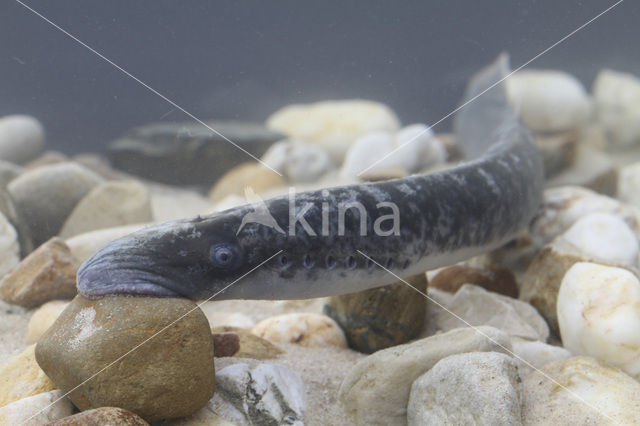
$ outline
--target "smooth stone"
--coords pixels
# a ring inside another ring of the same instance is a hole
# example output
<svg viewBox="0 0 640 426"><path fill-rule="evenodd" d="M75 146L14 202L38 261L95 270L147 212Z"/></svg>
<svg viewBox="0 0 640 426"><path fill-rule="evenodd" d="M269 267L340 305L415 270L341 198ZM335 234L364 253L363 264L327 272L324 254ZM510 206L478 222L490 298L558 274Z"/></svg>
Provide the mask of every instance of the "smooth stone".
<svg viewBox="0 0 640 426"><path fill-rule="evenodd" d="M0 281L0 297L7 302L28 308L36 307L48 301L59 299L72 299L76 294L76 274L79 264L72 255L67 245L60 238L54 237L39 247L25 258Z"/></svg>
<svg viewBox="0 0 640 426"><path fill-rule="evenodd" d="M220 326L212 328L212 333L227 333L231 332L236 333L239 339L239 348L233 355L234 357L241 358L247 358L261 360L274 358L283 352L282 350L270 342L253 334L248 330L237 327L227 326Z"/></svg>
<svg viewBox="0 0 640 426"><path fill-rule="evenodd" d="M24 257L34 249L33 241L31 235L31 231L28 224L23 217L19 214L12 196L7 187L0 186L0 211L13 227L17 233L21 257Z"/></svg>
<svg viewBox="0 0 640 426"><path fill-rule="evenodd" d="M509 269L495 265L488 265L483 268L463 265L454 265L441 270L429 281L429 287L434 288L453 293L457 292L464 284L473 284L481 287L489 291L511 297L518 297L518 285L515 276Z"/></svg>
<svg viewBox="0 0 640 426"><path fill-rule="evenodd" d="M577 154L578 144L581 143L579 132L575 131L565 131L565 132L546 134L538 134L535 138L536 144L542 157L546 178L551 177L570 167L574 163Z"/></svg>
<svg viewBox="0 0 640 426"><path fill-rule="evenodd" d="M592 110L592 103L584 87L578 79L565 72L553 70L537 70L529 69L515 73L505 80L507 95L511 104L518 113L522 121L532 130L540 132L555 132L578 128L585 124Z"/></svg>
<svg viewBox="0 0 640 426"><path fill-rule="evenodd" d="M70 161L69 157L62 153L58 151L45 151L39 155L35 158L24 164L24 168L27 170L35 169L41 167L48 166Z"/></svg>
<svg viewBox="0 0 640 426"><path fill-rule="evenodd" d="M119 238L139 230L151 224L136 224L98 230L85 233L68 238L65 242L69 248L72 254L80 263L86 260L103 246L112 241Z"/></svg>
<svg viewBox="0 0 640 426"><path fill-rule="evenodd" d="M606 262L634 266L638 264L639 246L638 240L632 229L618 216L608 213L591 213L580 217L562 236L565 240L577 247L588 257Z"/></svg>
<svg viewBox="0 0 640 426"><path fill-rule="evenodd" d="M550 362L569 358L573 355L568 350L560 346L555 346L539 341L531 341L516 339L512 339L513 354L519 364L520 373L522 378L536 369L539 369Z"/></svg>
<svg viewBox="0 0 640 426"><path fill-rule="evenodd" d="M77 296L40 340L36 348L36 359L44 371L62 390L71 391L69 397L79 409L84 410L108 406L121 407L137 414L149 422L161 419L183 417L194 413L206 405L213 394L215 383L213 343L209 325L204 315L192 301L177 298L113 297L91 300ZM153 337L161 332L159 338Z"/></svg>
<svg viewBox="0 0 640 426"><path fill-rule="evenodd" d="M617 198L621 201L640 209L640 162L635 162L631 164L620 168L619 174Z"/></svg>
<svg viewBox="0 0 640 426"><path fill-rule="evenodd" d="M203 215L214 212L214 204L207 197L194 190L183 189L178 187L152 183L148 183L147 186L151 194L151 200L154 222L159 223Z"/></svg>
<svg viewBox="0 0 640 426"><path fill-rule="evenodd" d="M98 185L103 179L88 169L74 163L62 163L57 165L46 166L25 172L10 183L8 188L13 198L18 213L29 226L34 245L38 246L59 232L64 222L78 202L94 187Z"/></svg>
<svg viewBox="0 0 640 426"><path fill-rule="evenodd" d="M637 210L615 199L578 186L564 186L544 190L541 209L531 225L531 239L536 247L541 248L569 229L576 221L587 214L600 212L614 214L627 223L637 236L640 236L640 217Z"/></svg>
<svg viewBox="0 0 640 426"><path fill-rule="evenodd" d="M345 333L350 348L366 353L372 353L378 350L405 343L419 335L422 330L426 311L427 299L416 291L427 293L427 280L425 274L420 274L406 279L410 286L403 282L399 282L387 286L349 294L331 297L324 307L324 312L336 321Z"/></svg>
<svg viewBox="0 0 640 426"><path fill-rule="evenodd" d="M590 260L587 256L582 253L574 246L559 237L551 244L542 249L538 255L532 262L523 276L520 290L519 299L532 305L546 321L552 332L557 335L559 331L556 306L559 288L566 273L574 264Z"/></svg>
<svg viewBox="0 0 640 426"><path fill-rule="evenodd" d="M278 175L260 163L244 163L230 169L225 175L221 177L211 189L208 195L209 199L215 202L219 201L230 195L244 196L246 187L250 187L253 191L259 195L270 189L278 187L286 187L287 184L283 177Z"/></svg>
<svg viewBox="0 0 640 426"><path fill-rule="evenodd" d="M640 280L629 271L619 268L584 262L580 262L572 266L565 275L562 281L557 300L557 311L560 333L564 347L574 354L591 356L618 367L636 379L640 379Z"/></svg>
<svg viewBox="0 0 640 426"><path fill-rule="evenodd" d="M446 311L441 312L436 319L438 328L443 331L451 330L459 327L484 325L494 327L512 336L532 340L546 341L549 335L549 329L545 321L532 305L519 300L488 291L478 286L470 284L465 284L455 294L453 298L445 305Z"/></svg>
<svg viewBox="0 0 640 426"><path fill-rule="evenodd" d="M111 142L108 147L109 158L114 168L155 181L177 185L196 185L209 186L219 178L234 165L252 159L247 153L242 151L238 146L258 158L274 143L284 137L281 133L266 129L260 123L237 121L214 121L206 123L219 133L213 132L208 128L199 123L193 122L173 123L163 122L146 125L133 129L121 138Z"/></svg>
<svg viewBox="0 0 640 426"><path fill-rule="evenodd" d="M593 88L597 114L597 120L605 127L607 138L611 145L624 148L640 143L640 79L631 74L605 69L600 72L595 80Z"/></svg>
<svg viewBox="0 0 640 426"><path fill-rule="evenodd" d="M261 160L272 168L279 171L286 178L287 182L291 184L315 182L329 171L334 168L333 162L328 152L318 145L311 144L300 141L290 140L284 140L272 145L263 156Z"/></svg>
<svg viewBox="0 0 640 426"><path fill-rule="evenodd" d="M214 347L214 357L228 357L232 356L237 353L240 348L240 340L238 334L234 332L213 332L212 335Z"/></svg>
<svg viewBox="0 0 640 426"><path fill-rule="evenodd" d="M617 369L589 357L574 357L564 360L556 361L546 365L539 371L535 371L524 378L524 402L522 408L524 425L608 425L619 424L629 425L640 424L640 383Z"/></svg>
<svg viewBox="0 0 640 426"><path fill-rule="evenodd" d="M359 138L348 150L340 172L343 177L358 178L362 173L380 172L385 170L394 169L404 170L408 173L416 173L425 168L445 163L447 153L443 143L436 138L430 128L423 124L415 124L400 129L397 133L383 132L368 133Z"/></svg>
<svg viewBox="0 0 640 426"><path fill-rule="evenodd" d="M437 425L516 425L521 423L522 382L516 360L505 354L494 352L478 352L452 355L442 359L423 375L412 383L407 412L408 426Z"/></svg>
<svg viewBox="0 0 640 426"><path fill-rule="evenodd" d="M102 407L89 410L63 418L59 420L48 423L45 426L133 426L148 426L149 424L136 414L124 409L115 407Z"/></svg>
<svg viewBox="0 0 640 426"><path fill-rule="evenodd" d="M11 162L0 159L0 187L6 188L9 183L23 172L23 168L22 167Z"/></svg>
<svg viewBox="0 0 640 426"><path fill-rule="evenodd" d="M144 184L134 180L116 181L104 182L94 188L78 202L66 220L59 233L60 238L66 239L76 235L96 230L134 224L147 223L153 221L150 193Z"/></svg>
<svg viewBox="0 0 640 426"><path fill-rule="evenodd" d="M561 172L548 179L546 183L546 187L554 187L572 185L576 185L588 188L605 195L614 196L617 191L617 186L618 176L617 167L612 157L602 150L585 145L578 145L574 161L572 165Z"/></svg>
<svg viewBox="0 0 640 426"><path fill-rule="evenodd" d="M22 164L37 156L41 152L44 147L44 130L42 125L36 118L25 115L9 115L0 118L0 159L18 164Z"/></svg>
<svg viewBox="0 0 640 426"><path fill-rule="evenodd" d="M56 385L48 378L36 362L34 351L36 345L31 345L23 351L5 361L0 367L0 408L18 400L42 393L57 389Z"/></svg>
<svg viewBox="0 0 640 426"><path fill-rule="evenodd" d="M18 264L20 261L20 250L17 233L15 229L2 213L0 211L0 277L2 277Z"/></svg>
<svg viewBox="0 0 640 426"><path fill-rule="evenodd" d="M462 328L439 334L410 343L381 350L359 361L346 376L339 391L339 400L347 413L357 425L407 425L407 408L412 382L429 370L440 360L453 354L472 352L505 352L511 350L511 344L508 335L493 327L481 326L476 328Z"/></svg>
<svg viewBox="0 0 640 426"><path fill-rule="evenodd" d="M373 132L382 131L395 132L399 127L399 121L394 112L387 106L381 103L367 100L355 99L351 100L330 100L307 104L294 104L283 107L271 115L266 122L268 128L281 132L294 139L319 145L329 152L335 164L341 164L345 154L351 144L362 135Z"/></svg>
<svg viewBox="0 0 640 426"><path fill-rule="evenodd" d="M316 347L335 346L343 348L347 347L347 342L344 333L338 324L331 318L325 315L310 313L292 313L274 316L267 318L254 326L251 331L254 335L275 343L292 343L307 347Z"/></svg>
<svg viewBox="0 0 640 426"><path fill-rule="evenodd" d="M64 398L64 392L57 390L42 393L19 400L0 408L0 424L5 425L38 426L70 416L74 413L74 405L66 398Z"/></svg>
<svg viewBox="0 0 640 426"><path fill-rule="evenodd" d="M48 328L52 326L55 321L58 317L70 303L69 301L61 300L54 300L41 305L32 315L27 326L26 339L28 344L36 343Z"/></svg>
<svg viewBox="0 0 640 426"><path fill-rule="evenodd" d="M287 425L304 426L302 420L306 402L306 397L304 385L298 374L280 364L270 363L262 363L253 368L246 363L237 363L217 371L216 375L217 385L217 391L208 405L212 411L240 426L261 425Z"/></svg>

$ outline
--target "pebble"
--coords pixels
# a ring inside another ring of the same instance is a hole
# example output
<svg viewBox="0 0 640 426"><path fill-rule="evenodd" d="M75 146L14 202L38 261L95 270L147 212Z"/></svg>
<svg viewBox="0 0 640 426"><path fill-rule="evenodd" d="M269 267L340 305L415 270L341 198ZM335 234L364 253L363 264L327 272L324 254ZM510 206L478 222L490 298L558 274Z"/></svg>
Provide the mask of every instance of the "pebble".
<svg viewBox="0 0 640 426"><path fill-rule="evenodd" d="M609 196L615 196L617 191L618 173L616 164L609 154L600 149L581 144L577 146L574 161L572 165L561 172L549 178L546 183L546 187L552 187L572 185L578 185Z"/></svg>
<svg viewBox="0 0 640 426"><path fill-rule="evenodd" d="M69 391L91 377L90 382L70 393L69 397L79 409L84 410L106 406L116 406L132 411L149 422L161 419L187 416L201 409L213 395L215 382L212 338L206 318L193 302L184 299L135 297L108 297L90 301L78 295L39 341L36 348L36 356L38 363L49 377L62 389ZM110 365L116 359L115 363L94 377L95 373ZM163 333L156 338L151 338L157 333Z"/></svg>
<svg viewBox="0 0 640 426"><path fill-rule="evenodd" d="M110 143L108 147L108 156L114 168L157 182L178 185L186 185L209 186L218 179L234 165L244 161L252 161L251 157L238 146L259 159L270 146L285 136L281 133L269 130L259 123L243 121L215 121L206 123L218 133L196 122L191 121L181 123L163 122L155 123L135 128L122 137Z"/></svg>
<svg viewBox="0 0 640 426"><path fill-rule="evenodd" d="M21 258L33 251L34 247L29 226L23 217L19 215L14 201L8 189L4 186L0 186L0 211L13 227L17 233Z"/></svg>
<svg viewBox="0 0 640 426"><path fill-rule="evenodd" d="M85 196L79 202L74 208L66 220L59 233L60 238L66 239L76 235L96 230L149 222L153 221L153 216L149 191L143 184L135 180L108 181L95 187Z"/></svg>
<svg viewBox="0 0 640 426"><path fill-rule="evenodd" d="M254 326L251 331L254 335L275 343L292 343L301 345L307 347L314 347L335 346L343 348L347 347L347 342L344 333L338 324L331 318L325 315L310 313L291 313L274 316L267 318Z"/></svg>
<svg viewBox="0 0 640 426"><path fill-rule="evenodd" d="M381 350L359 361L346 376L339 391L339 399L344 409L356 424L361 425L375 424L394 425L403 425L407 423L406 410L412 383L435 365L440 360L453 354L472 352L505 352L512 348L508 335L493 327L481 326L476 329L464 328L452 330L410 343Z"/></svg>
<svg viewBox="0 0 640 426"><path fill-rule="evenodd" d="M22 164L34 158L41 152L44 147L44 130L41 124L36 118L25 115L8 115L0 118L0 159L18 164Z"/></svg>
<svg viewBox="0 0 640 426"><path fill-rule="evenodd" d="M19 400L0 408L0 424L5 425L38 426L67 417L73 414L75 409L71 402L66 398L64 398L64 392L57 390L53 390L25 398Z"/></svg>
<svg viewBox="0 0 640 426"><path fill-rule="evenodd" d="M518 363L510 356L495 352L477 352L452 355L440 360L428 371L412 383L407 412L408 426L439 425L514 425L521 424L522 382L519 373Z"/></svg>
<svg viewBox="0 0 640 426"><path fill-rule="evenodd" d="M334 168L333 162L328 152L320 146L299 141L291 140L284 140L272 145L263 156L261 160L272 168L283 174L287 181L291 184L315 182L328 172Z"/></svg>
<svg viewBox="0 0 640 426"><path fill-rule="evenodd" d="M556 346L538 341L530 341L518 339L512 339L513 353L519 364L519 368L522 378L536 369L539 369L550 362L569 358L573 355L568 350L560 346Z"/></svg>
<svg viewBox="0 0 640 426"><path fill-rule="evenodd" d="M238 337L239 349L232 355L239 358L247 358L261 360L274 358L283 352L282 350L272 343L264 339L253 334L248 330L236 327L228 326L220 326L212 328L212 333L235 333Z"/></svg>
<svg viewBox="0 0 640 426"><path fill-rule="evenodd" d="M17 233L15 229L2 213L0 211L0 277L2 277L20 262L20 250Z"/></svg>
<svg viewBox="0 0 640 426"><path fill-rule="evenodd" d="M531 225L531 238L537 248L541 248L569 229L580 218L590 213L608 213L616 215L626 223L633 230L636 235L640 237L640 217L635 209L622 203L615 199L578 186L564 186L544 190L541 209Z"/></svg>
<svg viewBox="0 0 640 426"><path fill-rule="evenodd" d="M427 299L416 291L427 293L427 280L425 274L419 274L406 280L413 288L403 282L399 282L382 287L349 294L331 297L324 308L325 314L334 319L344 331L350 348L365 353L372 353L378 350L407 342L412 339L417 337L422 330L426 309Z"/></svg>
<svg viewBox="0 0 640 426"><path fill-rule="evenodd" d="M212 334L214 349L214 357L228 357L232 356L237 353L240 348L240 342L238 334L234 332L213 332Z"/></svg>
<svg viewBox="0 0 640 426"><path fill-rule="evenodd" d="M441 310L435 320L439 329L446 331L467 325L476 326L484 325L494 327L512 336L532 340L546 341L549 335L549 329L545 321L532 305L519 300L488 291L478 286L470 284L465 284L458 290L450 301L444 305L447 310Z"/></svg>
<svg viewBox="0 0 640 426"><path fill-rule="evenodd" d="M65 242L69 248L72 254L80 263L85 261L99 249L103 246L112 241L119 238L139 230L151 224L135 224L133 225L128 225L112 228L103 229L80 234L67 239Z"/></svg>
<svg viewBox="0 0 640 426"><path fill-rule="evenodd" d="M573 357L568 359L553 362L544 366L541 372L535 371L524 378L524 401L522 409L524 425L635 425L640 424L640 383L617 369L608 366L601 362L589 357Z"/></svg>
<svg viewBox="0 0 640 426"><path fill-rule="evenodd" d="M211 189L208 194L209 199L214 202L218 202L230 195L245 196L245 187L249 187L254 192L259 195L269 190L274 188L287 186L285 179L263 165L257 162L255 163L245 163L235 166L219 179Z"/></svg>
<svg viewBox="0 0 640 426"><path fill-rule="evenodd" d="M36 345L31 345L20 353L10 358L0 366L0 407L5 406L16 401L45 392L57 389L56 385L48 378L36 362L34 351Z"/></svg>
<svg viewBox="0 0 640 426"><path fill-rule="evenodd" d="M555 132L578 128L585 124L591 113L592 103L584 87L577 78L565 72L550 70L524 70L515 73L505 80L507 95L511 104L519 114L522 121L531 129L538 132Z"/></svg>
<svg viewBox="0 0 640 426"><path fill-rule="evenodd" d="M36 343L48 328L52 326L55 321L58 317L70 303L69 301L61 300L54 300L41 305L32 315L27 326L26 339L28 344Z"/></svg>
<svg viewBox="0 0 640 426"><path fill-rule="evenodd" d="M445 145L436 138L430 128L423 124L415 124L403 128L396 133L384 132L369 133L359 138L347 151L341 170L341 176L355 178L364 172L369 173L380 173L386 170L400 169L408 173L415 173L425 168L444 163L447 155Z"/></svg>
<svg viewBox="0 0 640 426"><path fill-rule="evenodd" d="M638 264L639 246L637 237L627 224L618 216L608 213L591 213L580 217L562 236L565 240L577 247L588 257L606 262L634 266Z"/></svg>
<svg viewBox="0 0 640 426"><path fill-rule="evenodd" d="M45 151L39 155L35 158L23 165L26 170L35 169L40 167L47 166L57 164L69 161L69 157L62 153L57 151Z"/></svg>
<svg viewBox="0 0 640 426"><path fill-rule="evenodd" d="M345 154L350 145L363 135L371 132L380 131L395 132L399 127L399 121L394 112L386 105L373 101L354 99L356 100L330 100L307 104L296 104L285 106L271 115L266 122L268 128L281 132L294 139L316 144L322 147L329 152L335 164L341 164Z"/></svg>
<svg viewBox="0 0 640 426"><path fill-rule="evenodd" d="M535 142L542 157L545 174L547 178L554 176L571 166L575 161L579 143L581 143L579 132L573 130L563 132L548 134L539 134L535 136Z"/></svg>
<svg viewBox="0 0 640 426"><path fill-rule="evenodd" d="M72 255L67 245L60 238L54 237L39 247L25 258L0 281L0 297L7 302L27 308L37 307L46 302L58 299L72 299L76 294L76 274L79 264Z"/></svg>
<svg viewBox="0 0 640 426"><path fill-rule="evenodd" d="M23 168L20 166L15 164L8 161L2 160L0 158L0 187L6 188L7 186L12 180L23 172Z"/></svg>
<svg viewBox="0 0 640 426"><path fill-rule="evenodd" d="M576 355L589 355L618 367L638 380L640 376L640 281L633 273L623 269L585 262L580 262L572 266L564 276L558 295L557 311L560 333L564 347Z"/></svg>
<svg viewBox="0 0 640 426"><path fill-rule="evenodd" d="M579 262L590 260L574 246L563 239L559 238L551 244L542 249L530 265L523 276L520 290L519 299L531 304L547 322L553 332L556 336L559 332L556 307L558 292L565 273L575 264Z"/></svg>
<svg viewBox="0 0 640 426"><path fill-rule="evenodd" d="M212 411L240 426L261 425L287 425L304 426L302 419L306 402L305 389L301 378L293 371L279 364L273 363L261 363L253 368L245 363L238 363L216 371L217 391L208 405Z"/></svg>
<svg viewBox="0 0 640 426"><path fill-rule="evenodd" d="M10 183L8 188L13 198L17 210L29 227L34 245L37 246L56 235L75 206L91 189L99 184L103 179L88 169L74 163L62 163L43 167L25 172Z"/></svg>
<svg viewBox="0 0 640 426"><path fill-rule="evenodd" d="M640 79L631 74L605 69L600 72L596 78L593 88L597 114L597 119L605 128L608 141L615 147L628 147L640 143Z"/></svg>
<svg viewBox="0 0 640 426"><path fill-rule="evenodd" d="M617 189L617 198L621 201L640 209L640 162L635 162L635 163L619 168L619 177Z"/></svg>
<svg viewBox="0 0 640 426"><path fill-rule="evenodd" d="M99 426L148 426L149 424L137 415L125 409L114 407L102 407L85 411L47 424L46 426Z"/></svg>
<svg viewBox="0 0 640 426"><path fill-rule="evenodd" d="M518 285L515 276L509 269L495 265L488 265L483 268L463 265L454 265L442 269L430 280L429 287L434 288L453 293L457 292L464 284L473 284L481 287L489 291L512 297L518 297Z"/></svg>

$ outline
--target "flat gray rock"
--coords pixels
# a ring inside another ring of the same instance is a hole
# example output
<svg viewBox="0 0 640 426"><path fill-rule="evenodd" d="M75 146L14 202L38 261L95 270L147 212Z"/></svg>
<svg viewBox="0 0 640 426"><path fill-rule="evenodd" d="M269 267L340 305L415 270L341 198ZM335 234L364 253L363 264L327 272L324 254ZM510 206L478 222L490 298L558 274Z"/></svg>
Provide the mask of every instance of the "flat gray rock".
<svg viewBox="0 0 640 426"><path fill-rule="evenodd" d="M211 185L230 168L240 163L255 160L226 139L230 140L259 159L273 143L283 138L282 134L267 129L258 123L235 121L218 121L207 123L225 138L196 122L172 123L157 123L135 128L123 137L112 142L109 147L109 156L113 166L126 172L159 182L181 185Z"/></svg>

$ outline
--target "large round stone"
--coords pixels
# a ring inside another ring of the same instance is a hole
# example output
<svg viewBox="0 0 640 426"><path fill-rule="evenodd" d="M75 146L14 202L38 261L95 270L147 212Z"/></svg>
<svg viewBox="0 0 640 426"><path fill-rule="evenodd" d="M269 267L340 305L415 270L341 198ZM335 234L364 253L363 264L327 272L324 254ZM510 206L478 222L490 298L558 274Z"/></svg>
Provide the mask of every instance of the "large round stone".
<svg viewBox="0 0 640 426"><path fill-rule="evenodd" d="M120 407L136 413L148 421L187 416L202 408L213 395L215 383L213 344L208 321L200 309L191 301L176 298L108 297L91 301L78 295L40 340L36 348L36 360L49 377L64 391L72 391L69 397L78 408L85 410L106 406Z"/></svg>

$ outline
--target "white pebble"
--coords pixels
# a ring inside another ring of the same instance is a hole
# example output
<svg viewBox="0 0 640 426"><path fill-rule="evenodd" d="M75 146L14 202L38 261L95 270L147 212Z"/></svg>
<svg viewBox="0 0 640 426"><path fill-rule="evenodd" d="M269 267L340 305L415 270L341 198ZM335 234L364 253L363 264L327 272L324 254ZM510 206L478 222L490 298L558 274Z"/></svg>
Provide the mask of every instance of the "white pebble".
<svg viewBox="0 0 640 426"><path fill-rule="evenodd" d="M564 347L573 353L592 356L620 368L636 379L640 378L640 281L629 271L619 268L584 262L580 262L572 266L563 278L557 299L557 311L559 327Z"/></svg>
<svg viewBox="0 0 640 426"><path fill-rule="evenodd" d="M20 262L20 250L18 241L17 232L2 213L0 213L0 278L2 277Z"/></svg>
<svg viewBox="0 0 640 426"><path fill-rule="evenodd" d="M619 170L617 193L617 198L624 202L634 206L635 207L640 208L640 161L623 167L622 166Z"/></svg>
<svg viewBox="0 0 640 426"><path fill-rule="evenodd" d="M308 104L295 104L286 106L277 111L269 117L266 124L268 128L281 132L294 139L316 144L327 150L336 164L341 164L345 153L349 147L356 139L365 134L376 131L396 131L399 127L399 121L395 114L388 106L378 102L356 99L358 100L331 100Z"/></svg>
<svg viewBox="0 0 640 426"><path fill-rule="evenodd" d="M401 169L409 173L414 173L431 166L444 163L446 159L446 149L443 143L434 136L430 128L423 124L415 124L405 127L394 134L387 132L377 132L366 135L357 140L351 147L347 153L341 171L341 177L356 177L363 173L382 172L386 170Z"/></svg>
<svg viewBox="0 0 640 426"><path fill-rule="evenodd" d="M16 401L0 408L0 424L5 425L39 426L49 422L55 421L74 414L74 407L70 401L64 397L64 392L60 390L49 391Z"/></svg>
<svg viewBox="0 0 640 426"><path fill-rule="evenodd" d="M587 120L591 112L591 102L582 84L573 76L565 72L549 70L527 70L516 73L505 80L509 99L511 103L519 114L523 122L533 130L547 132L568 130L581 127Z"/></svg>
<svg viewBox="0 0 640 426"><path fill-rule="evenodd" d="M25 115L11 115L0 118L0 159L18 164L24 163L36 157L44 149L44 131L42 126L38 120L33 117Z"/></svg>
<svg viewBox="0 0 640 426"><path fill-rule="evenodd" d="M301 183L315 182L333 168L333 164L329 153L322 147L300 141L290 140L285 140L272 145L263 156L261 160L274 169L282 173L287 179L290 184Z"/></svg>
<svg viewBox="0 0 640 426"><path fill-rule="evenodd" d="M347 344L344 333L337 323L332 319L325 315L309 313L294 313L274 316L266 319L260 322L254 326L251 332L256 335L267 340L277 343L292 343L307 347L317 347L334 346L346 348Z"/></svg>
<svg viewBox="0 0 640 426"><path fill-rule="evenodd" d="M632 145L640 142L640 79L630 74L607 70L603 70L598 75L595 81L593 89L598 120L604 127L610 144L623 147Z"/></svg>
<svg viewBox="0 0 640 426"><path fill-rule="evenodd" d="M582 217L571 226L562 236L566 240L578 248L586 255L602 261L627 265L636 265L639 251L638 241L634 233L624 221L615 215L607 213L591 213Z"/></svg>

